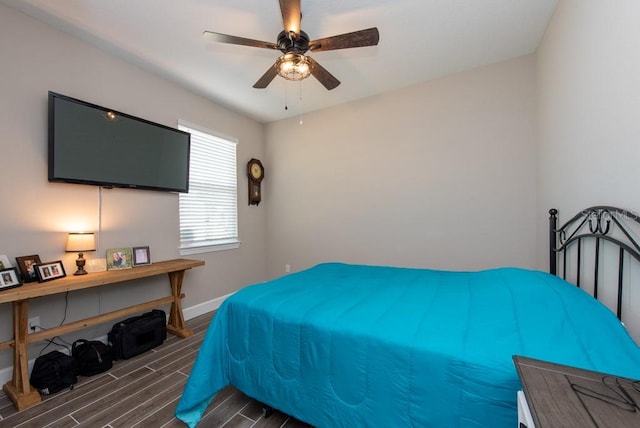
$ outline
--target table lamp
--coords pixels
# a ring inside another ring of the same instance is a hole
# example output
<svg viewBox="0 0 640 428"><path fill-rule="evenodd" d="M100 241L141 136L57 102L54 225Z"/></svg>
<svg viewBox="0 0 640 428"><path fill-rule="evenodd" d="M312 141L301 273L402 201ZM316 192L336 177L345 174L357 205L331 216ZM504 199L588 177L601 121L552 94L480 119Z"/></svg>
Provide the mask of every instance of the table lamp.
<svg viewBox="0 0 640 428"><path fill-rule="evenodd" d="M65 252L78 252L78 257L76 261L77 270L73 275L83 275L88 273L84 268L86 261L83 256L83 252L88 251L95 251L95 238L94 233L70 233L69 232Z"/></svg>

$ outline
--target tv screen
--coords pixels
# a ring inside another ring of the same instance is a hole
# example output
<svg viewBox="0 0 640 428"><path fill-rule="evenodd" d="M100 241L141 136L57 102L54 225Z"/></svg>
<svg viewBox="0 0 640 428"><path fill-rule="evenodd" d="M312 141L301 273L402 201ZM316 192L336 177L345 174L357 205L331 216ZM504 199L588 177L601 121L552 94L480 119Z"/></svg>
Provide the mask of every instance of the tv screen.
<svg viewBox="0 0 640 428"><path fill-rule="evenodd" d="M179 192L188 192L190 144L190 134L182 131L110 109L49 91L48 102L49 123L48 134L48 181L97 185L107 187L135 188Z"/></svg>

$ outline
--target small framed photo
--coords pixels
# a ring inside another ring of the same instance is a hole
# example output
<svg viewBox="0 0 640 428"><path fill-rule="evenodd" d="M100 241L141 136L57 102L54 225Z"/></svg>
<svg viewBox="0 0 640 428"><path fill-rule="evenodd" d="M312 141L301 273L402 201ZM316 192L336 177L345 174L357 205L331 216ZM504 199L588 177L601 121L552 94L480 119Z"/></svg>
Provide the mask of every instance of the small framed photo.
<svg viewBox="0 0 640 428"><path fill-rule="evenodd" d="M41 264L41 261L39 255L31 255L27 256L16 257L17 266L21 274L22 278L25 283L33 282L38 280L37 274L35 269L35 265Z"/></svg>
<svg viewBox="0 0 640 428"><path fill-rule="evenodd" d="M21 286L22 284L17 268L11 267L0 270L0 291L7 289Z"/></svg>
<svg viewBox="0 0 640 428"><path fill-rule="evenodd" d="M111 270L128 269L132 268L132 248L112 248L107 250L106 258L107 266L107 270Z"/></svg>
<svg viewBox="0 0 640 428"><path fill-rule="evenodd" d="M49 262L35 265L36 274L39 282L43 282L65 277L66 275L62 261L58 260L58 261Z"/></svg>
<svg viewBox="0 0 640 428"><path fill-rule="evenodd" d="M11 263L9 261L8 257L5 255L0 255L0 270L5 269L12 267Z"/></svg>
<svg viewBox="0 0 640 428"><path fill-rule="evenodd" d="M133 266L146 265L151 263L150 255L150 251L148 246L143 246L139 247L132 247L133 257Z"/></svg>

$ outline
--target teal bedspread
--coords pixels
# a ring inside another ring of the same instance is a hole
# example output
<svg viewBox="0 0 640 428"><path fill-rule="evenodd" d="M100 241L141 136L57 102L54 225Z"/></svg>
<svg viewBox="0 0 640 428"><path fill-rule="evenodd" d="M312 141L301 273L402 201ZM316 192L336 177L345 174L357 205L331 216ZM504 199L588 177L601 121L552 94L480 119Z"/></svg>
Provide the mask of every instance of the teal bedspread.
<svg viewBox="0 0 640 428"><path fill-rule="evenodd" d="M517 425L516 391L521 387L511 358L514 354L640 379L640 350L614 315L605 307L577 287L544 272L505 268L474 272L458 272L327 263L268 282L246 287L225 300L212 320L175 414L193 428L217 391L230 384L254 398L317 427L513 427Z"/></svg>

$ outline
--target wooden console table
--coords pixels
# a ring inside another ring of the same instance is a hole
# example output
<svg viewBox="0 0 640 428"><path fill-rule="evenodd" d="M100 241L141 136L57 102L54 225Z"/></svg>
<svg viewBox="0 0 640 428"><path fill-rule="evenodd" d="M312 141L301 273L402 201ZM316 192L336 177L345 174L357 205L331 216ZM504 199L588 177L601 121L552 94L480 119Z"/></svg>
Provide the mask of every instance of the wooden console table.
<svg viewBox="0 0 640 428"><path fill-rule="evenodd" d="M184 296L181 291L185 270L204 265L204 260L175 259L127 269L91 273L80 276L69 276L45 283L28 283L20 287L0 292L0 303L12 302L13 316L13 340L0 343L0 351L12 347L14 348L13 379L4 385L4 391L20 411L41 402L40 394L30 386L28 368L28 344L106 322L152 309L165 304L171 304L167 331L181 337L189 337L194 333L185 326L181 303ZM171 288L170 296L143 303L32 333L28 332L28 304L30 299L51 295L166 274L168 274Z"/></svg>

